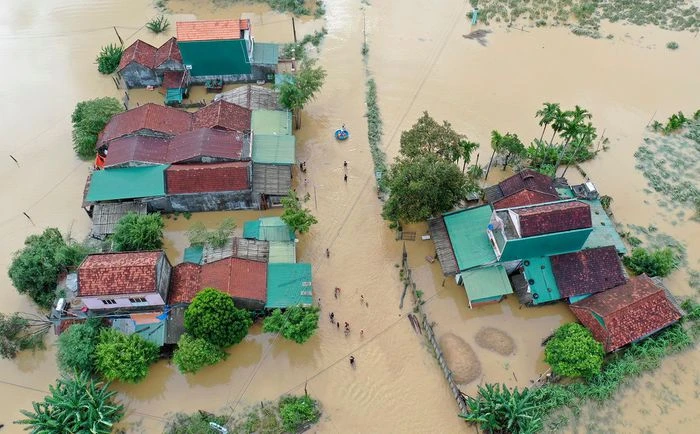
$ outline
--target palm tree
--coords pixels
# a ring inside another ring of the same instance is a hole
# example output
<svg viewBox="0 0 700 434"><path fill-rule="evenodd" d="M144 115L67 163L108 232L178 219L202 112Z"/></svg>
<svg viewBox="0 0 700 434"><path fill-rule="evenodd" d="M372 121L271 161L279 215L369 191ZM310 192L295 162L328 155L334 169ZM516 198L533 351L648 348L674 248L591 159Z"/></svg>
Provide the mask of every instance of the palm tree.
<svg viewBox="0 0 700 434"><path fill-rule="evenodd" d="M576 156L580 149L586 149L589 145L597 136L596 132L596 128L589 122L588 124L580 125L579 129L579 133L571 155L568 161L564 171L561 176L564 177L569 167L572 162L576 162Z"/></svg>
<svg viewBox="0 0 700 434"><path fill-rule="evenodd" d="M486 172L484 180L486 180L490 171L491 166L493 161L493 159L496 153L502 151L503 137L498 131L494 130L491 133L491 146L493 150Z"/></svg>
<svg viewBox="0 0 700 434"><path fill-rule="evenodd" d="M544 127L542 131L540 141L542 140L547 127L551 123L557 118L559 113L561 112L560 108L559 103L550 103L547 102L543 103L544 107L536 112L536 117L540 117L539 125Z"/></svg>
<svg viewBox="0 0 700 434"><path fill-rule="evenodd" d="M551 139L550 137L549 147L551 147L553 143L553 140L556 134L564 130L569 120L570 114L572 112L566 111L556 110L555 117L551 124L552 124L552 128L553 132Z"/></svg>
<svg viewBox="0 0 700 434"><path fill-rule="evenodd" d="M460 140L458 145L460 150L460 156L463 161L463 166L462 171L464 174L467 165L470 161L472 152L479 147L478 143L467 140Z"/></svg>

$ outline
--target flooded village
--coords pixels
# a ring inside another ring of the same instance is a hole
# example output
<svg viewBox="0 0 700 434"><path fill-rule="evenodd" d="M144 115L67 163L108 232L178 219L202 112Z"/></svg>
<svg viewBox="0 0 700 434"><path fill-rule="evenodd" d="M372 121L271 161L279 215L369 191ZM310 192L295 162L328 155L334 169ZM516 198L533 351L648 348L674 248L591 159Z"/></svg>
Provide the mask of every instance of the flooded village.
<svg viewBox="0 0 700 434"><path fill-rule="evenodd" d="M55 228L75 241L89 240L90 255L61 274L61 292L43 310L2 273L2 314L17 312L50 327L43 349L21 351L0 361L0 432L20 432L23 426L12 423L45 397L62 372L57 335L93 316L102 320L104 340L140 339L150 344L145 371L99 368L125 412L114 432L162 432L177 413L219 415L210 431L249 432L251 410L277 407L281 396L311 397L318 402L313 425L258 432L469 432L490 429L463 420L486 385L545 391L540 403L558 393L572 406L551 407L537 432L695 432L700 377L693 340L675 341L697 331L687 300L697 300L700 263L698 213L698 129L700 49L693 1L668 2L665 19L615 18L614 1L589 12L580 1L545 18L534 0L529 10L497 12L500 0L397 3L359 0L306 1L296 15L272 10L265 2L168 0L10 1L0 14L0 51L14 64L4 69L3 152L2 265L8 270L28 237ZM399 161L428 161L470 184L449 207L415 219L391 218L419 204L440 202L449 193L418 195L397 214L390 206L401 191ZM567 375L549 354L555 330L576 322L605 362L601 376ZM88 162L75 157L71 118L78 102L112 96L118 105L95 139ZM186 313L205 288L217 288L230 322L240 329L225 336L201 331ZM445 158L418 139L419 151L406 146L426 110L439 128L447 120L465 153ZM147 219L162 214L163 243L156 250L136 248L115 234L121 218ZM323 86L300 110L288 111L279 90L313 65L324 69ZM631 257L640 245L650 251L671 248L673 271L648 277ZM578 112L593 132L567 135L543 112L555 102L563 113ZM99 74L94 57L109 43L124 47L114 73ZM301 344L283 330L298 306L314 320ZM216 356L189 372L184 351L177 357L177 342ZM291 229L287 209L297 206L316 217ZM575 163L576 154L551 153L552 141L592 155ZM162 15L170 25L158 34L144 25ZM628 370L610 391L602 386L614 375L610 367ZM288 50L293 41L309 41L302 49L315 65L304 64L301 52ZM98 359L127 360L104 344ZM651 344L659 335L671 342L662 349ZM523 154L525 147L537 145L542 153Z"/></svg>

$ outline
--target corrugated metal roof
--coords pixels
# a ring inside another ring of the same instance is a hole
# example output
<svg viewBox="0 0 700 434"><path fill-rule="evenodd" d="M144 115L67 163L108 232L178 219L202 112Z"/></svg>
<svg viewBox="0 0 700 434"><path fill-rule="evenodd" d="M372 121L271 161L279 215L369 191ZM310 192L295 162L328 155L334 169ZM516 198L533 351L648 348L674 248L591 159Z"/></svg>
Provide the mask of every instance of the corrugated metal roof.
<svg viewBox="0 0 700 434"><path fill-rule="evenodd" d="M269 241L269 263L296 263L296 246L294 241Z"/></svg>
<svg viewBox="0 0 700 434"><path fill-rule="evenodd" d="M615 225L609 217L598 199L593 200L580 200L590 205L591 212L592 224L593 230L584 244L583 248L592 248L608 246L614 246L619 254L626 254L627 250L619 234L615 228Z"/></svg>
<svg viewBox="0 0 700 434"><path fill-rule="evenodd" d="M92 175L86 201L93 202L150 197L159 197L165 195L165 181L164 172L169 165L155 165L157 166L117 168L95 171Z"/></svg>
<svg viewBox="0 0 700 434"><path fill-rule="evenodd" d="M500 265L486 267L473 269L461 273L462 280L470 303L476 303L482 300L488 299L512 293L512 289L505 268Z"/></svg>
<svg viewBox="0 0 700 434"><path fill-rule="evenodd" d="M295 164L296 160L295 151L295 136L291 135L254 134L252 152L252 160L256 163L272 164L291 165Z"/></svg>
<svg viewBox="0 0 700 434"><path fill-rule="evenodd" d="M443 216L459 269L465 270L497 261L496 256L487 234L487 230L492 214L492 208L488 205L472 208L449 213Z"/></svg>
<svg viewBox="0 0 700 434"><path fill-rule="evenodd" d="M591 227L563 232L553 233L528 237L520 239L509 239L502 249L502 254L500 260L503 262L522 259L527 257L556 255L575 252L581 250L586 240L592 231Z"/></svg>
<svg viewBox="0 0 700 434"><path fill-rule="evenodd" d="M243 233L243 238L250 239L258 239L260 231L260 220L255 220L253 221L248 221L244 222Z"/></svg>
<svg viewBox="0 0 700 434"><path fill-rule="evenodd" d="M267 293L267 301L266 308L285 308L298 305L311 305L313 300L312 285L312 271L311 264L305 263L272 263L268 264Z"/></svg>
<svg viewBox="0 0 700 434"><path fill-rule="evenodd" d="M261 193L268 195L285 196L292 188L291 178L292 166L288 165L272 164L254 163L252 170L253 192L257 195Z"/></svg>
<svg viewBox="0 0 700 434"><path fill-rule="evenodd" d="M203 250L204 250L203 246L191 246L184 249L184 253L183 262L191 263L196 264L201 264L203 257Z"/></svg>
<svg viewBox="0 0 700 434"><path fill-rule="evenodd" d="M536 305L558 300L562 298L552 268L551 262L549 257L531 257L524 260L523 264L525 275L533 298L532 303Z"/></svg>
<svg viewBox="0 0 700 434"><path fill-rule="evenodd" d="M262 43L256 42L254 45L252 64L271 65L277 65L279 58L279 45L272 43Z"/></svg>
<svg viewBox="0 0 700 434"><path fill-rule="evenodd" d="M288 111L266 110L253 110L251 120L251 128L255 134L292 135L292 126L291 113Z"/></svg>
<svg viewBox="0 0 700 434"><path fill-rule="evenodd" d="M263 217L259 219L260 221L260 231L258 239L268 241L293 241L295 238L294 230L287 225L280 217Z"/></svg>

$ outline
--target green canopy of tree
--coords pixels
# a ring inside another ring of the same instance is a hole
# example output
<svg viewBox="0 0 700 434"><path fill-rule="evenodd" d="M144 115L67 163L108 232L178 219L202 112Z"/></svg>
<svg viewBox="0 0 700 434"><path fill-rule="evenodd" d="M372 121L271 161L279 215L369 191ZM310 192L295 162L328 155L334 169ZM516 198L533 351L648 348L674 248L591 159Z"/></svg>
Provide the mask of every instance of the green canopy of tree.
<svg viewBox="0 0 700 434"><path fill-rule="evenodd" d="M285 338L301 344L307 341L316 331L318 327L319 311L318 307L308 307L294 306L288 308L284 313L279 309L274 310L272 314L265 319L263 325L263 331L268 332L278 332Z"/></svg>
<svg viewBox="0 0 700 434"><path fill-rule="evenodd" d="M60 273L78 265L90 251L86 247L72 241L66 242L57 228L48 228L40 235L32 235L26 238L25 247L14 254L8 273L13 284L20 294L28 294L41 308L50 308L56 297L56 288L58 277Z"/></svg>
<svg viewBox="0 0 700 434"><path fill-rule="evenodd" d="M73 324L59 336L57 343L57 352L56 357L59 368L64 372L86 372L91 373L95 372L95 354L100 335L101 323L99 319L92 318L84 323Z"/></svg>
<svg viewBox="0 0 700 434"><path fill-rule="evenodd" d="M412 159L398 159L391 167L385 181L390 191L390 195L384 205L382 214L385 219L394 222L414 222L423 221L430 217L450 210L466 197L468 190L468 182L467 178L456 165L439 157L435 154L427 153Z"/></svg>
<svg viewBox="0 0 700 434"><path fill-rule="evenodd" d="M98 135L104 128L107 122L115 115L123 111L123 107L117 99L110 97L104 97L85 101L79 102L74 110L71 119L73 127L72 133L73 147L78 157L84 160L89 160L95 158L96 154L96 146Z"/></svg>
<svg viewBox="0 0 700 434"><path fill-rule="evenodd" d="M318 220L312 215L310 210L304 207L296 192L291 189L285 197L281 199L284 211L280 218L296 232L302 233L307 233L310 229L311 225L318 223Z"/></svg>
<svg viewBox="0 0 700 434"><path fill-rule="evenodd" d="M27 430L31 429L32 433L81 433L110 434L113 430L113 425L121 420L124 414L124 407L115 400L116 392L108 390L108 384L96 381L86 371L73 376L61 378L56 381L56 385L49 385L50 394L40 402L33 402L33 411L21 410L26 419L15 421L15 424L28 425Z"/></svg>
<svg viewBox="0 0 700 434"><path fill-rule="evenodd" d="M296 129L301 127L301 117L299 111L303 109L307 104L314 99L317 92L322 88L326 75L326 71L321 67L316 65L315 59L304 59L301 64L299 70L292 80L284 83L279 87L279 100L282 106L294 113Z"/></svg>
<svg viewBox="0 0 700 434"><path fill-rule="evenodd" d="M561 116L561 111L559 103L553 103L545 102L543 104L543 108L537 111L535 117L540 117L539 125L544 127L543 128L541 136L539 140L542 141L546 130L547 126L551 124ZM554 129L555 134L557 129Z"/></svg>
<svg viewBox="0 0 700 434"><path fill-rule="evenodd" d="M633 249L631 255L623 257L624 264L636 275L642 274L646 274L651 277L657 276L664 277L670 274L679 264L679 260L673 250L668 247L651 251L640 247Z"/></svg>
<svg viewBox="0 0 700 434"><path fill-rule="evenodd" d="M595 340L589 330L577 323L569 323L558 328L551 339L547 343L545 349L545 360L551 367L555 374L568 377L580 377L589 378L599 373L603 363L604 352L602 344Z"/></svg>
<svg viewBox="0 0 700 434"><path fill-rule="evenodd" d="M214 345L221 348L225 348L240 342L245 338L252 323L250 315L246 310L236 308L233 299L227 294L213 288L206 288L197 294L185 312L184 326L187 332L196 338L202 338Z"/></svg>
<svg viewBox="0 0 700 434"><path fill-rule="evenodd" d="M31 320L16 312L8 315L0 313L0 357L8 359L14 358L18 352L28 349L44 349L44 337L49 328L50 323L38 323L38 320Z"/></svg>
<svg viewBox="0 0 700 434"><path fill-rule="evenodd" d="M285 396L280 398L279 407L280 415L285 432L293 433L298 432L307 425L317 422L320 418L321 414L317 401L307 395L303 396Z"/></svg>
<svg viewBox="0 0 700 434"><path fill-rule="evenodd" d="M469 412L459 416L470 422L478 424L484 433L509 433L532 434L540 431L543 427L537 395L531 390L525 387L521 392L516 388L511 391L507 386L498 384L488 384L484 386L478 385L478 392L477 397L465 396Z"/></svg>
<svg viewBox="0 0 700 434"><path fill-rule="evenodd" d="M411 129L402 132L400 140L400 153L407 158L414 158L422 155L426 153L433 153L450 162L456 162L463 154L460 142L463 138L452 127L450 123L444 120L441 125L431 117L426 110Z"/></svg>
<svg viewBox="0 0 700 434"><path fill-rule="evenodd" d="M191 245L194 246L203 246L206 244L218 248L224 247L228 241L232 239L233 232L237 226L234 219L230 217L223 219L218 228L208 231L203 223L199 221L192 224L186 234Z"/></svg>
<svg viewBox="0 0 700 434"><path fill-rule="evenodd" d="M185 333L180 338L178 342L178 346L173 355L173 361L181 373L194 373L207 366L213 365L226 358L226 353L218 347L201 338L195 338Z"/></svg>
<svg viewBox="0 0 700 434"><path fill-rule="evenodd" d="M157 345L146 340L137 334L126 335L114 329L109 328L101 331L95 353L97 370L109 381L117 380L130 383L137 383L143 380L148 374L149 366L159 358L159 349Z"/></svg>
<svg viewBox="0 0 700 434"><path fill-rule="evenodd" d="M163 233L164 223L162 217L159 213L140 215L133 212L129 212L120 219L115 228L115 232L112 237L114 251L144 251L161 249L163 244Z"/></svg>
<svg viewBox="0 0 700 434"><path fill-rule="evenodd" d="M123 47L113 44L109 44L108 46L103 46L96 59L99 73L107 75L111 74L117 70L123 53Z"/></svg>

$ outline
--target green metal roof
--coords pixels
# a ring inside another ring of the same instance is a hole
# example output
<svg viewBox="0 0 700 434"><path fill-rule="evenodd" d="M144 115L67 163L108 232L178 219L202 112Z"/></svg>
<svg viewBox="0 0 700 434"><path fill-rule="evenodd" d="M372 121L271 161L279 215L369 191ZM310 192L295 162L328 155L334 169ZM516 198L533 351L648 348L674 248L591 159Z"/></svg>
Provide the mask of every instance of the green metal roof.
<svg viewBox="0 0 700 434"><path fill-rule="evenodd" d="M260 109L262 110L252 110L251 129L255 134L292 135L292 125L291 112L287 111L269 110Z"/></svg>
<svg viewBox="0 0 700 434"><path fill-rule="evenodd" d="M268 263L296 263L296 246L294 241L269 241L269 254Z"/></svg>
<svg viewBox="0 0 700 434"><path fill-rule="evenodd" d="M488 205L466 209L446 214L443 217L457 261L459 270L464 270L495 262L496 256L487 235L487 229L492 213L492 208Z"/></svg>
<svg viewBox="0 0 700 434"><path fill-rule="evenodd" d="M589 297L594 294L584 294L582 295L581 295L569 297L569 303L571 304Z"/></svg>
<svg viewBox="0 0 700 434"><path fill-rule="evenodd" d="M252 239L259 239L260 227L260 220L255 220L253 221L248 221L244 222L243 233L243 238Z"/></svg>
<svg viewBox="0 0 700 434"><path fill-rule="evenodd" d="M562 298L554 276L552 270L550 258L549 257L531 257L524 260L523 264L525 275L533 297L533 304L540 304L558 300Z"/></svg>
<svg viewBox="0 0 700 434"><path fill-rule="evenodd" d="M165 196L165 183L164 172L168 165L150 166L105 169L93 172L91 177L89 189L85 201L92 202Z"/></svg>
<svg viewBox="0 0 700 434"><path fill-rule="evenodd" d="M254 163L270 164L291 165L295 164L295 136L291 135L254 134L253 138L252 159Z"/></svg>
<svg viewBox="0 0 700 434"><path fill-rule="evenodd" d="M592 223L593 230L586 241L583 247L583 249L610 246L614 246L619 254L626 254L627 250L622 240L613 223L601 205L600 200L580 200L589 205L591 209Z"/></svg>
<svg viewBox="0 0 700 434"><path fill-rule="evenodd" d="M560 188L556 188L556 190L559 196L562 200L573 199L576 197L570 187L558 187Z"/></svg>
<svg viewBox="0 0 700 434"><path fill-rule="evenodd" d="M512 239L508 240L502 250L500 261L504 262L523 259L529 257L555 255L574 252L581 250L592 230L591 228L580 229L534 236L518 239Z"/></svg>
<svg viewBox="0 0 700 434"><path fill-rule="evenodd" d="M462 282L465 288L470 304L497 298L503 295L513 293L512 288L505 269L502 265L496 265L485 267L472 269L461 273Z"/></svg>
<svg viewBox="0 0 700 434"><path fill-rule="evenodd" d="M252 64L273 65L277 65L279 57L279 45L271 43L264 43L256 42L254 45L253 53L253 57Z"/></svg>
<svg viewBox="0 0 700 434"><path fill-rule="evenodd" d="M179 88L170 88L166 90L166 94L164 100L165 105L176 103L182 103L183 99L183 89Z"/></svg>
<svg viewBox="0 0 700 434"><path fill-rule="evenodd" d="M280 217L264 217L259 219L260 225L259 236L258 240L271 241L292 241L296 238L293 229L288 226Z"/></svg>
<svg viewBox="0 0 700 434"><path fill-rule="evenodd" d="M285 308L297 305L311 305L313 301L312 286L312 271L311 264L305 263L268 263L267 286L267 301L266 308L272 309L277 308Z"/></svg>
<svg viewBox="0 0 700 434"><path fill-rule="evenodd" d="M183 262L187 262L197 264L201 264L203 257L203 246L191 246L184 249L184 255Z"/></svg>

